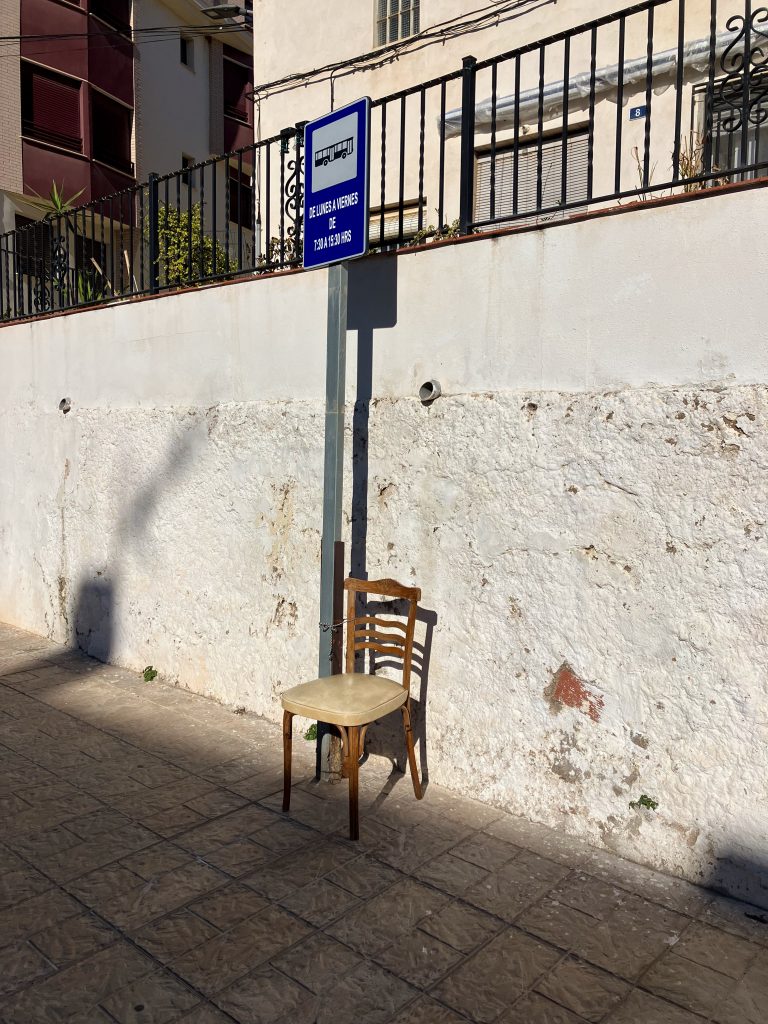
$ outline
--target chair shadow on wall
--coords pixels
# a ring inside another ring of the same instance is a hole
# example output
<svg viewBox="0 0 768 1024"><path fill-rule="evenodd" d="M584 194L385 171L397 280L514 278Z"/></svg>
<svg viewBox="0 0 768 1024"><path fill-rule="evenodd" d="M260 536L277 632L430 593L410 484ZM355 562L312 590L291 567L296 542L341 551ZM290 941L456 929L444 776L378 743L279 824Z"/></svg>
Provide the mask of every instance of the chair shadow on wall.
<svg viewBox="0 0 768 1024"><path fill-rule="evenodd" d="M430 666L434 629L437 623L437 613L419 605L416 616L418 639L414 639L411 678L411 721L423 791L427 790L429 783L429 767L427 745L427 704ZM370 755L383 757L391 762L394 770L381 792L374 801L374 806L380 806L407 770L407 753L400 715L388 715L376 723L366 735L364 762ZM368 601L366 608L372 615L407 616L406 602L392 601ZM395 658L377 657L372 652L368 670L373 673L390 671L391 677L400 681L403 663ZM362 664L356 670L366 670Z"/></svg>
<svg viewBox="0 0 768 1024"><path fill-rule="evenodd" d="M367 557L369 466L369 430L372 395L374 331L385 331L396 326L398 313L398 261L394 255L350 264L348 283L348 329L357 331L356 392L353 416L350 576L360 579L369 579ZM437 619L436 612L419 607L416 621L423 626L423 641L414 641L412 675L412 682L418 679L418 687L412 697L412 726L415 737L423 790L428 786L429 777L426 735L426 713L432 638ZM391 715L377 723L367 734L364 759L373 754L390 759L399 772L404 772L407 761L405 744L400 716ZM368 606L397 615L406 613L402 602L369 602ZM371 663L370 670L401 669L400 662L383 659ZM399 779L399 775L393 775L375 802L382 803Z"/></svg>

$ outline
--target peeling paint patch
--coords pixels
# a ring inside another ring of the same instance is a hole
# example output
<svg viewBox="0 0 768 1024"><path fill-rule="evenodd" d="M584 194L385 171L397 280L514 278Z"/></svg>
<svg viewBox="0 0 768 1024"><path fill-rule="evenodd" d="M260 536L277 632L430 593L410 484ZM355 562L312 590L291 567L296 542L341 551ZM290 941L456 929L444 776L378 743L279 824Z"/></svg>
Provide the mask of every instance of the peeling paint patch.
<svg viewBox="0 0 768 1024"><path fill-rule="evenodd" d="M568 663L564 662L553 676L552 684L545 692L550 700L550 704L555 703L574 708L589 716L594 723L599 721L605 703L603 696L589 689L583 680L578 677Z"/></svg>

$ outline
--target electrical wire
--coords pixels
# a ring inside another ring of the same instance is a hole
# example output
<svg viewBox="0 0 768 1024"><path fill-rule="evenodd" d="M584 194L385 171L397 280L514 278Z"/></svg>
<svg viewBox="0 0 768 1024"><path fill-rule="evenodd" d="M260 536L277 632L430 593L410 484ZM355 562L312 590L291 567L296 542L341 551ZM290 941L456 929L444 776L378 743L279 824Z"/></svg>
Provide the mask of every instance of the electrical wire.
<svg viewBox="0 0 768 1024"><path fill-rule="evenodd" d="M293 73L280 79L255 86L253 93L254 99L262 99L336 78L381 68L396 61L404 54L418 51L424 48L488 28L521 15L524 8L530 10L551 4L557 4L558 0L491 0L490 4L464 15L449 19L407 39L381 47L350 59L336 61L311 70Z"/></svg>
<svg viewBox="0 0 768 1024"><path fill-rule="evenodd" d="M115 29L109 29L112 35L118 35L127 41L138 35L166 34L173 35L181 31L202 34L218 34L224 31L243 31L246 27L242 25L225 26L203 25L169 25L143 28L132 28L130 34L120 32ZM51 33L29 34L10 36L0 36L0 44L7 43L54 41L59 41L94 38L94 34L86 31L76 33Z"/></svg>
<svg viewBox="0 0 768 1024"><path fill-rule="evenodd" d="M20 55L18 48L20 42L26 43L31 38L40 42L61 41L65 44L60 47L45 46L35 50L25 45L24 57L42 57L61 52L74 53L97 49L111 49L118 45L113 38L101 38L83 33L31 37L27 36L0 39L0 59L19 59ZM207 26L162 26L163 31L153 30L146 30L148 34L134 41L122 36L123 43L142 48L150 44L172 41L182 32L195 38L208 36L216 38L242 32L242 27L236 26L212 29ZM78 44L64 40L79 40ZM3 44L9 49L2 53Z"/></svg>

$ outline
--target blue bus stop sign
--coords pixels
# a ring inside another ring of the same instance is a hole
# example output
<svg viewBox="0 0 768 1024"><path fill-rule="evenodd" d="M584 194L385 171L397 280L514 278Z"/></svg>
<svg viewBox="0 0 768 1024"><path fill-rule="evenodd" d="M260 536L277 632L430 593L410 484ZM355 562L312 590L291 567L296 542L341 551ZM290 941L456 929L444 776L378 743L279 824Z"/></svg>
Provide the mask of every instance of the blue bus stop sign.
<svg viewBox="0 0 768 1024"><path fill-rule="evenodd" d="M370 99L366 97L306 124L304 137L305 171L303 266L308 269L327 265L364 255L368 246L369 209L368 202L370 115Z"/></svg>

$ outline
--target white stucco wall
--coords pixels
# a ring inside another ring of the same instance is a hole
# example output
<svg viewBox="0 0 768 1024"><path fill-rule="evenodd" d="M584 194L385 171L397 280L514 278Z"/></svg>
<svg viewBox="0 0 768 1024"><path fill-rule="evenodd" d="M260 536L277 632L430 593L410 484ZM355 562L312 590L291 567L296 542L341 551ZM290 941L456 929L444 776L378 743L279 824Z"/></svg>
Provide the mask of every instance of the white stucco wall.
<svg viewBox="0 0 768 1024"><path fill-rule="evenodd" d="M768 548L765 529L768 353L758 306L768 235L766 192L753 191L359 263L351 272L345 530L360 564L361 481L367 458L367 572L421 585L424 608L436 614L426 691L413 691L431 779L565 829L630 857L768 905L764 884L768 822L768 716L765 697ZM322 271L242 283L1 329L0 358L6 398L0 410L0 618L63 640L78 630L83 645L137 671L150 663L188 687L278 720L280 690L316 672L321 511L326 273ZM366 375L355 359L372 344L372 383L367 448L360 444ZM372 751L400 753L397 730L371 730ZM440 379L445 395L427 409L414 396L429 376ZM658 801L657 811L629 809L642 793ZM718 258L729 238L727 271Z"/></svg>

